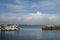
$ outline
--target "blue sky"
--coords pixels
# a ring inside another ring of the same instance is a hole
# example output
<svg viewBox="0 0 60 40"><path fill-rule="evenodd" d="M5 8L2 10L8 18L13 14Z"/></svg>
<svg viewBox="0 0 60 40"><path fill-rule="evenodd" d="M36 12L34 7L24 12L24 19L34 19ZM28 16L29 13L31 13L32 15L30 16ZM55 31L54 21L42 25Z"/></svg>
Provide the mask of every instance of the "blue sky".
<svg viewBox="0 0 60 40"><path fill-rule="evenodd" d="M33 25L37 24L35 25L46 24L60 24L60 17L59 19L60 15L60 0L0 0L0 23L13 23L26 24L35 24Z"/></svg>

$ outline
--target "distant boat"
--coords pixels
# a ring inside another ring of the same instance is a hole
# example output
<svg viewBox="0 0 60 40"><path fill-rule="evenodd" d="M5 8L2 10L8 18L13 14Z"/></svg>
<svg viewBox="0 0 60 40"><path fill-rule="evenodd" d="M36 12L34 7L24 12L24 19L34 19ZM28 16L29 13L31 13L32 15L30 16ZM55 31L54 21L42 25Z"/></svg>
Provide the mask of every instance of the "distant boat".
<svg viewBox="0 0 60 40"><path fill-rule="evenodd" d="M15 31L19 30L19 25L15 24L0 24L0 30L3 31Z"/></svg>

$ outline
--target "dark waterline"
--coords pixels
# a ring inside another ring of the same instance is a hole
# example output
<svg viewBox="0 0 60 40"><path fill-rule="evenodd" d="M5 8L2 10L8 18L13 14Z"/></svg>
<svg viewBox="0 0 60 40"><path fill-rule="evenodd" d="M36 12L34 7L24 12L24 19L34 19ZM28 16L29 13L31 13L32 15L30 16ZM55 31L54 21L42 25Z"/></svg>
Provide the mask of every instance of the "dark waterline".
<svg viewBox="0 0 60 40"><path fill-rule="evenodd" d="M29 27L31 28L27 28L23 27L25 28L20 28L20 31L6 31L0 32L0 40L60 40L60 31L42 31L41 28L35 28Z"/></svg>

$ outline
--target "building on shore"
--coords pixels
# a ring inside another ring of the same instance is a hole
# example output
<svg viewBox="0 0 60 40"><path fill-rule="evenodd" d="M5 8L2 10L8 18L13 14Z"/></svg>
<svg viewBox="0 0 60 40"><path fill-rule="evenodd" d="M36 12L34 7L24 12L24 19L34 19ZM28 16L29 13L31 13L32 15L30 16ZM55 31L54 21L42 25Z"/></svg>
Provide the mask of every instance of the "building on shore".
<svg viewBox="0 0 60 40"><path fill-rule="evenodd" d="M7 31L14 31L19 30L19 25L15 24L1 24L0 26L0 30Z"/></svg>

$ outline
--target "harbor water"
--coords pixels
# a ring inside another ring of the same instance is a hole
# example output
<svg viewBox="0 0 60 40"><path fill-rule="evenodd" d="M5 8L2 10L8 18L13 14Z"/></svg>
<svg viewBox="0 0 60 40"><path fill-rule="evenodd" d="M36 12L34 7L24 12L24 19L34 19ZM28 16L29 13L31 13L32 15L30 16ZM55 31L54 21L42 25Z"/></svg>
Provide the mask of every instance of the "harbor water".
<svg viewBox="0 0 60 40"><path fill-rule="evenodd" d="M18 31L0 31L0 40L60 40L60 31L59 30L55 31L43 31L42 32L41 27L20 27L20 30Z"/></svg>

